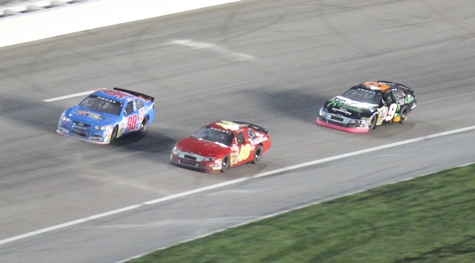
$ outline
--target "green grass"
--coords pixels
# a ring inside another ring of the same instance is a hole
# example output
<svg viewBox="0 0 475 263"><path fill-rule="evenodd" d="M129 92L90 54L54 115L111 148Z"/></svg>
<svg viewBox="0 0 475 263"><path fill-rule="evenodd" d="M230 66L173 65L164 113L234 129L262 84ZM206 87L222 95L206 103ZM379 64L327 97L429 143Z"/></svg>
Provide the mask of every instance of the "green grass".
<svg viewBox="0 0 475 263"><path fill-rule="evenodd" d="M344 197L231 229L203 238L161 250L131 261L129 263L174 262L228 262L232 263L263 262L388 262L403 263L422 262L433 263L442 262L471 263L475 262L475 164L465 167L457 168L399 183L388 185L353 195Z"/></svg>

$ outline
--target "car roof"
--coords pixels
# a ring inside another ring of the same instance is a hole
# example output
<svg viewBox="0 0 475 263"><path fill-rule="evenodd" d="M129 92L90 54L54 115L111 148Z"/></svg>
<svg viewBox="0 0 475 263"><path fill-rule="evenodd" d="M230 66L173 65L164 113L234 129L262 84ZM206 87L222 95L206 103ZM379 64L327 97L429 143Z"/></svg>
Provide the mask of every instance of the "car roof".
<svg viewBox="0 0 475 263"><path fill-rule="evenodd" d="M113 100L118 101L122 103L128 101L133 98L135 98L137 97L133 95L122 91L111 89L102 88L97 90L93 93L93 94L104 98Z"/></svg>
<svg viewBox="0 0 475 263"><path fill-rule="evenodd" d="M221 121L215 121L207 124L205 127L217 129L225 131L231 133L235 131L238 131L246 127L246 125L240 124L235 122L223 120L219 120Z"/></svg>
<svg viewBox="0 0 475 263"><path fill-rule="evenodd" d="M360 85L364 86L369 89L375 91L379 91L386 92L390 90L390 86L389 85L385 83L375 82L365 82L360 84Z"/></svg>

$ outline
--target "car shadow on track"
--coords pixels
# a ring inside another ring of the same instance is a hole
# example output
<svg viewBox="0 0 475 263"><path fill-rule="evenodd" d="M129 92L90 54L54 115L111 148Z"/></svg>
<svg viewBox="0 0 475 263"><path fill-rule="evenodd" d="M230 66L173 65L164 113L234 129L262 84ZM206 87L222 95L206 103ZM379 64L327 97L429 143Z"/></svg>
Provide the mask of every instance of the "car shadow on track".
<svg viewBox="0 0 475 263"><path fill-rule="evenodd" d="M14 121L21 122L31 127L41 130L48 131L48 132L55 131L61 114L64 110L64 109L56 107L52 104L38 101L39 102L33 102L18 98L4 97L0 97L0 110L2 113L2 117L10 119Z"/></svg>
<svg viewBox="0 0 475 263"><path fill-rule="evenodd" d="M322 129L328 129L330 128L319 127L315 122L321 107L332 96L320 96L303 88L302 90L298 89L293 90L275 91L270 91L267 89L255 89L248 95L258 99L261 102L260 105L276 114L279 114L284 117L288 117ZM408 132L414 128L415 124L410 120L403 124L395 123L388 125L378 126L375 130L371 131L367 134L355 134L334 130L335 132L345 136L352 137L357 136L362 139L367 140L373 140L379 138L383 139L390 137L396 137ZM408 118L412 118L410 114Z"/></svg>
<svg viewBox="0 0 475 263"><path fill-rule="evenodd" d="M172 148L179 138L173 138L168 136L166 132L160 131L160 127L153 127L155 128L150 128L147 134L143 135L138 133L134 133L122 136L112 143L111 142L110 146L121 150L127 151L131 151L139 153L146 153L146 156L154 159L162 163L169 163L169 158Z"/></svg>
<svg viewBox="0 0 475 263"><path fill-rule="evenodd" d="M314 123L317 116L318 112L323 104L329 97L318 96L318 94L310 93L300 90L271 91L256 89L248 94L254 98L257 98L261 106L265 107L270 111L308 123Z"/></svg>
<svg viewBox="0 0 475 263"><path fill-rule="evenodd" d="M55 133L61 113L66 109L58 107L53 103L41 102L43 101L34 102L18 98L0 97L0 109L3 118L6 118L31 128L32 133ZM140 152L151 153L168 158L174 144L179 138L173 138L167 135L176 133L173 131L161 131L159 127L152 126L146 135L134 134L127 135L117 139L117 141L110 145L116 149L120 150ZM14 122L10 125L16 125Z"/></svg>

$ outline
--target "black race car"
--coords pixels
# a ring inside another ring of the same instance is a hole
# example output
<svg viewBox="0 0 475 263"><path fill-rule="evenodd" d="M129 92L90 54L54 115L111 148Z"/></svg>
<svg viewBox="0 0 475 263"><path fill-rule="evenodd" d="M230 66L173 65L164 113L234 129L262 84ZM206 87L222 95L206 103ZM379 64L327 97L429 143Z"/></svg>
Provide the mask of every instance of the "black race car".
<svg viewBox="0 0 475 263"><path fill-rule="evenodd" d="M386 81L379 81L375 82L365 82L352 87L340 96L338 96L326 101L320 110L316 122L319 125L348 132L359 133L366 133L378 126L391 123L404 123L407 119L409 114L416 106L416 101L413 89L398 83Z"/></svg>

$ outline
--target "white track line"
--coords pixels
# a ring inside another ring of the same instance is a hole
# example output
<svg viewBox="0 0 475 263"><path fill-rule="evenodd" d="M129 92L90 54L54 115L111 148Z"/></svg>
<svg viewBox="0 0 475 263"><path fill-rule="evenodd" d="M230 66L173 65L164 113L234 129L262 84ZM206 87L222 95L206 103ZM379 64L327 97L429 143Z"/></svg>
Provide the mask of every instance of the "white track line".
<svg viewBox="0 0 475 263"><path fill-rule="evenodd" d="M71 226L101 218L140 208L148 205L152 205L179 198L227 186L232 185L262 177L269 176L302 168L346 158L358 155L381 150L395 147L403 145L455 134L475 130L475 126L471 126L469 127L463 128L411 139L395 143L388 144L367 149L348 153L304 163L286 167L270 171L247 177L229 181L192 190L148 201L143 203L130 206L95 215L76 220L53 226L41 229L1 240L0 241L0 245L27 238Z"/></svg>
<svg viewBox="0 0 475 263"><path fill-rule="evenodd" d="M43 100L43 102L52 102L56 101L63 100L71 98L83 96L91 94L95 90L91 90L89 91L78 93L73 94L59 97L48 99Z"/></svg>
<svg viewBox="0 0 475 263"><path fill-rule="evenodd" d="M255 57L247 54L232 51L220 46L211 43L199 42L188 39L183 39L179 40L173 40L167 43L167 45L178 45L187 47L198 50L207 50L211 52L215 53L223 57L227 57L233 60L238 61L244 61L255 60Z"/></svg>

